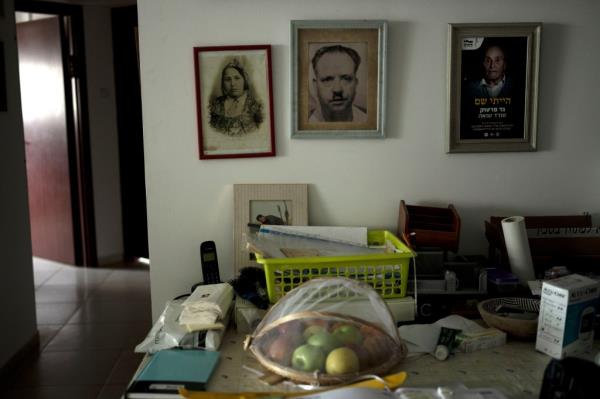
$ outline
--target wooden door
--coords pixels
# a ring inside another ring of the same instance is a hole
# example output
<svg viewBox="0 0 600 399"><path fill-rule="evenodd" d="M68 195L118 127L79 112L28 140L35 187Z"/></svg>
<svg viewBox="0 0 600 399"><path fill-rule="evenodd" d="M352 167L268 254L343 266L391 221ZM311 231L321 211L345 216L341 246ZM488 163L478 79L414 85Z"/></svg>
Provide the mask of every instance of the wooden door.
<svg viewBox="0 0 600 399"><path fill-rule="evenodd" d="M72 196L68 146L63 54L61 46L60 27L60 20L56 17L17 24L17 35L22 106L26 152L26 157L30 218L33 255L70 264L75 264L75 249L73 225Z"/></svg>

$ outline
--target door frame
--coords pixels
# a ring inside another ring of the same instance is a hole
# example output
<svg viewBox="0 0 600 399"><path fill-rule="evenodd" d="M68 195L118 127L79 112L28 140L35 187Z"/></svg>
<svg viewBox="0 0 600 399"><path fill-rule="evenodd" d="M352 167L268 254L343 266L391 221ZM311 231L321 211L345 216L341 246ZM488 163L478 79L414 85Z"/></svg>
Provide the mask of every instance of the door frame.
<svg viewBox="0 0 600 399"><path fill-rule="evenodd" d="M83 21L83 11L82 6L31 0L15 0L15 11L59 15L63 53L67 132L74 242L75 264L79 266L98 266L96 241L91 160L87 87Z"/></svg>
<svg viewBox="0 0 600 399"><path fill-rule="evenodd" d="M148 243L147 210L144 159L143 130L140 79L138 39L137 31L138 23L137 6L133 6L115 7L111 9L111 19L113 39L113 54L115 85L115 95L117 111L117 125L119 141L119 154L124 255L125 261L134 261L138 258L149 258Z"/></svg>

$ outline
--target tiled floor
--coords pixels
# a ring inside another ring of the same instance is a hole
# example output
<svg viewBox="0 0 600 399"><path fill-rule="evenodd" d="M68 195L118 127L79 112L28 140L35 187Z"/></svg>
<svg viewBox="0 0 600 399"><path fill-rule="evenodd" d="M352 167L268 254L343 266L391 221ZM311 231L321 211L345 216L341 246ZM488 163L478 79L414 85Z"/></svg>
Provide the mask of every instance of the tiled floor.
<svg viewBox="0 0 600 399"><path fill-rule="evenodd" d="M38 328L40 335L40 356L35 362L25 365L8 380L0 383L0 397L4 399L22 398L99 399L120 398L143 356L132 351L135 345L143 340L151 326L149 275L147 266L137 265L108 268L80 268L34 257L34 278Z"/></svg>

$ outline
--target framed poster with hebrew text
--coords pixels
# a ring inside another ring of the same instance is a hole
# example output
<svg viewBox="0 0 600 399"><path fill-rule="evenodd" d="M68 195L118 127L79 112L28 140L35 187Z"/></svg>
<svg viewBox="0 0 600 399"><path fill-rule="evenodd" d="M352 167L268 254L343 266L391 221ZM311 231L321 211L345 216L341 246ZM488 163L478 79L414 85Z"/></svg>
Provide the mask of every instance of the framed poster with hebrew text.
<svg viewBox="0 0 600 399"><path fill-rule="evenodd" d="M536 151L538 95L538 79L541 27L541 23L510 23L504 24L494 23L492 24L450 24L448 36L448 78L447 99L448 103L447 152L489 152L512 151Z"/></svg>

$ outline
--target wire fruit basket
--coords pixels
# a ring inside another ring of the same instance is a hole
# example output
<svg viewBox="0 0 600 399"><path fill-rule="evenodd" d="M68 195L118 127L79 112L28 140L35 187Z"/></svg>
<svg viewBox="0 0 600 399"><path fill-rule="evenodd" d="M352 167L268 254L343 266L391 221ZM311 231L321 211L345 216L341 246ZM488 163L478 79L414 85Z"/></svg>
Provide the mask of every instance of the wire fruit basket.
<svg viewBox="0 0 600 399"><path fill-rule="evenodd" d="M267 370L296 382L318 385L332 385L351 381L364 375L380 375L389 371L407 355L407 349L400 337L389 308L377 293L364 283L344 278L314 279L293 290L269 310L252 335L247 337L245 346ZM362 311L346 303L344 297L352 297L363 304Z"/></svg>

